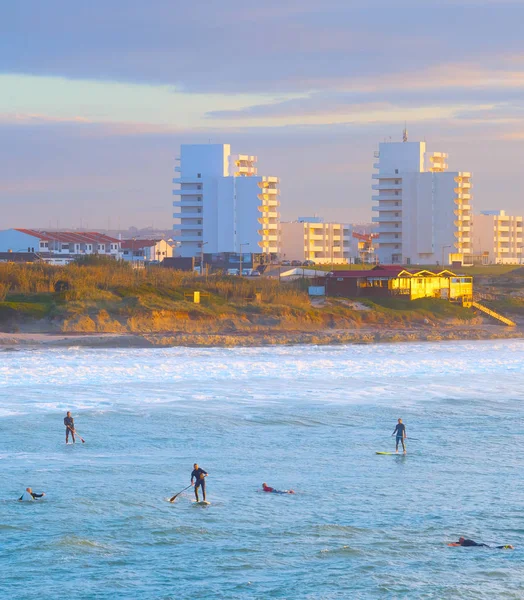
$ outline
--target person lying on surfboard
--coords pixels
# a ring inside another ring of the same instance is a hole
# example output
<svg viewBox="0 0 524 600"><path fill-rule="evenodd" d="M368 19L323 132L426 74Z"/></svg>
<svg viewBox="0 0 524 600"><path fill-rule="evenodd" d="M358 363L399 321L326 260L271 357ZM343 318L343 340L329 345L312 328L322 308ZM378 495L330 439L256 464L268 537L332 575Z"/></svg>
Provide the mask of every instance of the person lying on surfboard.
<svg viewBox="0 0 524 600"><path fill-rule="evenodd" d="M33 492L31 488L29 486L19 499L19 501L32 501L36 499L37 498L41 498L46 495L45 494L45 493L38 494Z"/></svg>
<svg viewBox="0 0 524 600"><path fill-rule="evenodd" d="M296 493L292 490L282 490L284 491L273 489L275 488L269 487L266 483L262 483L262 491L271 493L284 494L294 494Z"/></svg>
<svg viewBox="0 0 524 600"><path fill-rule="evenodd" d="M486 544L482 543L478 543L470 539L467 539L463 537L460 537L458 542L449 543L448 546L477 547L484 547L500 549L514 549L513 545L505 545L492 547Z"/></svg>
<svg viewBox="0 0 524 600"><path fill-rule="evenodd" d="M206 502L205 478L208 474L206 471L199 467L197 463L195 463L194 468L191 474L191 485L195 485L195 493L196 501L199 502L198 488L201 487L203 495L203 501ZM193 479L196 481L193 484Z"/></svg>
<svg viewBox="0 0 524 600"><path fill-rule="evenodd" d="M402 421L400 417L396 426L392 436L396 434L396 448L395 452L398 453L399 442L401 441L404 454L406 454L406 449L404 440L407 436L406 432L406 428Z"/></svg>

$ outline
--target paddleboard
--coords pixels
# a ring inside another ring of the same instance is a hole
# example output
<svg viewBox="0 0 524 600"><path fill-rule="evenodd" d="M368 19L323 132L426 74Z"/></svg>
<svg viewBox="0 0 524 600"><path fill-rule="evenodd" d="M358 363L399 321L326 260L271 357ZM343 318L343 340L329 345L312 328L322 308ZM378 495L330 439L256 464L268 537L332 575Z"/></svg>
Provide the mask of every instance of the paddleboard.
<svg viewBox="0 0 524 600"><path fill-rule="evenodd" d="M377 451L376 454L379 455L385 455L402 456L406 456L406 455L402 453L388 452L381 452Z"/></svg>
<svg viewBox="0 0 524 600"><path fill-rule="evenodd" d="M193 506L207 506L211 504L210 502L206 501L198 501L200 502L195 501L191 504L193 504Z"/></svg>

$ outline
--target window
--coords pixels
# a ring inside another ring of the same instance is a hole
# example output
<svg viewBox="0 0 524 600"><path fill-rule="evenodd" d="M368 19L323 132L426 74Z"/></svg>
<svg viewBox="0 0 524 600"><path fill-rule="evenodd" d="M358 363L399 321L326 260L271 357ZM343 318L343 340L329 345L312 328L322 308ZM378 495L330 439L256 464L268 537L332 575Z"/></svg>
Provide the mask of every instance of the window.
<svg viewBox="0 0 524 600"><path fill-rule="evenodd" d="M399 228L399 224L397 222L395 225L395 228Z"/></svg>
<svg viewBox="0 0 524 600"><path fill-rule="evenodd" d="M395 214L395 217L399 217L399 213L397 211Z"/></svg>
<svg viewBox="0 0 524 600"><path fill-rule="evenodd" d="M399 245L397 243L395 246L395 249L399 249Z"/></svg>
<svg viewBox="0 0 524 600"><path fill-rule="evenodd" d="M396 240L397 239L399 238L399 234L394 234Z"/></svg>
<svg viewBox="0 0 524 600"><path fill-rule="evenodd" d="M197 178L201 178L201 173L198 173L197 176Z"/></svg>
<svg viewBox="0 0 524 600"><path fill-rule="evenodd" d="M199 225L202 224L202 220L200 218L197 222Z"/></svg>
<svg viewBox="0 0 524 600"><path fill-rule="evenodd" d="M399 195L399 191L397 189L395 192L396 197L397 196Z"/></svg>
<svg viewBox="0 0 524 600"><path fill-rule="evenodd" d="M197 189L200 190L202 189L202 185L201 184L197 184Z"/></svg>
<svg viewBox="0 0 524 600"><path fill-rule="evenodd" d="M202 232L200 231L198 231L198 236L202 236Z"/></svg>
<svg viewBox="0 0 524 600"><path fill-rule="evenodd" d="M395 184L398 185L399 184L399 180L395 180Z"/></svg>
<svg viewBox="0 0 524 600"><path fill-rule="evenodd" d="M395 206L399 206L399 202L395 202Z"/></svg>
<svg viewBox="0 0 524 600"><path fill-rule="evenodd" d="M199 207L197 210L198 213L201 213L202 211L201 207L200 209Z"/></svg>
<svg viewBox="0 0 524 600"><path fill-rule="evenodd" d="M399 172L399 170L397 169L395 169L395 174L398 174Z"/></svg>
<svg viewBox="0 0 524 600"><path fill-rule="evenodd" d="M198 202L201 202L202 201L202 197L199 196L197 199Z"/></svg>

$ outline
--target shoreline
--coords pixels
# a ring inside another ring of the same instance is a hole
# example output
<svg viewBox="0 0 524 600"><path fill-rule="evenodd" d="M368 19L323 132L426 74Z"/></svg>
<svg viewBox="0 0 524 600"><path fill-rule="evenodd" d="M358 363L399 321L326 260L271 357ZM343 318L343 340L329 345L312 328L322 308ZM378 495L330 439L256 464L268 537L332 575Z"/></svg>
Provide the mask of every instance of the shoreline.
<svg viewBox="0 0 524 600"><path fill-rule="evenodd" d="M332 345L351 344L396 343L420 341L435 341L507 339L524 339L524 328L520 326L510 328L497 325L483 325L474 326L422 327L409 327L400 329L375 327L368 327L357 329L327 329L315 331L285 331L209 333L211 334L175 332L134 334L130 333L57 333L53 332L15 333L0 332L0 350L5 350L25 348L70 347L99 348L116 348L217 347L241 347L295 345Z"/></svg>

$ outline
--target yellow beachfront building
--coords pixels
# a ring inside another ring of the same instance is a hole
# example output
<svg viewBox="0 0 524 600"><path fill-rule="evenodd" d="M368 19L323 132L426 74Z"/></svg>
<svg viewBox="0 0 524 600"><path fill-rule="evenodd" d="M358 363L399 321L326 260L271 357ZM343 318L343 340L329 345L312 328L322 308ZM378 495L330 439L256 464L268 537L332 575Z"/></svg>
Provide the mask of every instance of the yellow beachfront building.
<svg viewBox="0 0 524 600"><path fill-rule="evenodd" d="M402 270L394 278L390 279L388 288L394 293L396 291L401 294L409 294L411 300L426 297L431 297L445 299L452 301L459 301L466 305L472 301L473 293L473 278L470 276L459 275L448 270L444 270L436 273L426 270L415 272Z"/></svg>
<svg viewBox="0 0 524 600"><path fill-rule="evenodd" d="M439 298L461 303L470 307L473 296L473 282L471 276L459 275L449 270L445 270L435 273L428 270L409 270L394 266L379 266L366 271L351 270L347 271L334 271L326 277L327 294L334 296L352 297L395 296L407 296L412 300L426 297Z"/></svg>

